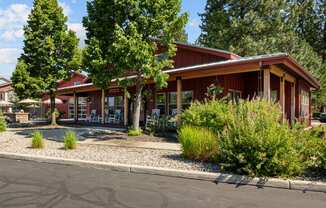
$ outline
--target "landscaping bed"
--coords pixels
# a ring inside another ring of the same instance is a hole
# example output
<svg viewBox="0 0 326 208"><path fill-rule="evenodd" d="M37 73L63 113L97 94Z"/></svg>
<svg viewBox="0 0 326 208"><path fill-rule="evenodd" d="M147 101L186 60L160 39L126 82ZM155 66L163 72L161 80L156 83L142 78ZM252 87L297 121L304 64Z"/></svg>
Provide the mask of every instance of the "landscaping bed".
<svg viewBox="0 0 326 208"><path fill-rule="evenodd" d="M218 166L214 164L206 162L199 162L183 159L181 155L181 151L164 150L154 149L132 148L116 147L101 145L78 144L77 149L73 150L64 150L64 146L62 142L50 140L44 140L44 149L35 149L31 148L32 139L31 139L30 135L22 134L22 130L11 130L1 133L0 134L0 148L2 152L26 154L41 156L57 157L60 158L85 160L94 161L100 161L104 162L146 166L155 167L170 168L182 170L192 170L214 172L218 172Z"/></svg>

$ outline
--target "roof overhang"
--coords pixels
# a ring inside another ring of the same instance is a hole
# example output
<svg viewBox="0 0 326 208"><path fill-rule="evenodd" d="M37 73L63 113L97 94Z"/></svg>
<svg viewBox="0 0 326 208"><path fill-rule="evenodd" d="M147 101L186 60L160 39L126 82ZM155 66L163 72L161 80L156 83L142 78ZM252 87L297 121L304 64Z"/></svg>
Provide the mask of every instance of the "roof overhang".
<svg viewBox="0 0 326 208"><path fill-rule="evenodd" d="M186 67L184 67L166 70L163 72L170 75L170 80L180 77L187 79L204 77L221 75L226 74L231 74L258 71L266 67L274 65L282 65L286 68L286 72L291 74L306 81L312 88L316 89L320 89L320 84L312 75L296 62L293 58L286 54L281 53L281 54L262 55L260 56L247 57L230 60ZM83 84L77 86L73 86L61 88L57 89L59 94L76 91L80 92L100 90L91 83ZM117 79L113 79L111 87L117 87ZM118 80L127 79L131 79L136 77L134 75L121 78Z"/></svg>

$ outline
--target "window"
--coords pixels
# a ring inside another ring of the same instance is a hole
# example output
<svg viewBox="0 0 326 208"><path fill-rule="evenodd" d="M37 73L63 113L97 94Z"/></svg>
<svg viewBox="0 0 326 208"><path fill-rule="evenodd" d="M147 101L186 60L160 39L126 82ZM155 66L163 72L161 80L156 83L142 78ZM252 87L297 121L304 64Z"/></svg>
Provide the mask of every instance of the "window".
<svg viewBox="0 0 326 208"><path fill-rule="evenodd" d="M241 97L241 91L237 90L229 89L228 94L228 100L234 104L238 104Z"/></svg>
<svg viewBox="0 0 326 208"><path fill-rule="evenodd" d="M123 120L123 115L124 107L123 96L109 96L111 97L107 97L106 102L105 109L105 113L107 117L107 119L106 119L108 123L121 123Z"/></svg>
<svg viewBox="0 0 326 208"><path fill-rule="evenodd" d="M5 100L5 98L4 93L0 93L0 101Z"/></svg>
<svg viewBox="0 0 326 208"><path fill-rule="evenodd" d="M185 91L183 92L182 93L182 109L186 109L189 108L193 99L193 91Z"/></svg>
<svg viewBox="0 0 326 208"><path fill-rule="evenodd" d="M81 82L79 81L75 82L74 81L74 86L82 85L81 84Z"/></svg>
<svg viewBox="0 0 326 208"><path fill-rule="evenodd" d="M78 119L81 119L82 120L87 118L87 98L85 97L78 97Z"/></svg>
<svg viewBox="0 0 326 208"><path fill-rule="evenodd" d="M304 90L302 90L301 93L301 116L304 117L309 117L309 98L310 100L309 92Z"/></svg>
<svg viewBox="0 0 326 208"><path fill-rule="evenodd" d="M177 104L177 96L176 92L169 92L169 102L168 106L169 110L169 115L173 115L176 114Z"/></svg>
<svg viewBox="0 0 326 208"><path fill-rule="evenodd" d="M166 94L164 93L157 93L156 98L156 108L160 110L160 115L165 115L166 98Z"/></svg>
<svg viewBox="0 0 326 208"><path fill-rule="evenodd" d="M169 95L169 115L174 115L176 113L177 105L177 93L175 92L170 92ZM183 91L182 94L182 109L186 109L190 106L193 99L193 91Z"/></svg>
<svg viewBox="0 0 326 208"><path fill-rule="evenodd" d="M276 101L277 103L278 97L278 91L276 90L271 90L271 101L275 103Z"/></svg>
<svg viewBox="0 0 326 208"><path fill-rule="evenodd" d="M73 119L74 117L74 98L70 98L69 100L68 111L68 118Z"/></svg>

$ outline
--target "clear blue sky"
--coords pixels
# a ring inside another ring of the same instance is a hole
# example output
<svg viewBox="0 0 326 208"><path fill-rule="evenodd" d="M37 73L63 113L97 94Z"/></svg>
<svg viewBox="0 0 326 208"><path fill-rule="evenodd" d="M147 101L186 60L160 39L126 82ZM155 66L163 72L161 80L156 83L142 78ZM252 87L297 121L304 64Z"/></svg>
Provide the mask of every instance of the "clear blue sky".
<svg viewBox="0 0 326 208"><path fill-rule="evenodd" d="M10 78L20 54L23 42L23 34L22 30L23 26L26 22L27 17L31 9L33 0L0 0L0 75L5 77ZM85 36L85 32L81 24L82 17L86 15L86 0L59 0L60 5L64 8L64 13L69 17L68 23L70 28L75 31L81 40L83 40ZM207 0L183 0L182 7L182 12L189 12L189 21L186 27L189 39L189 42L194 42L200 34L200 18L197 14L203 12Z"/></svg>

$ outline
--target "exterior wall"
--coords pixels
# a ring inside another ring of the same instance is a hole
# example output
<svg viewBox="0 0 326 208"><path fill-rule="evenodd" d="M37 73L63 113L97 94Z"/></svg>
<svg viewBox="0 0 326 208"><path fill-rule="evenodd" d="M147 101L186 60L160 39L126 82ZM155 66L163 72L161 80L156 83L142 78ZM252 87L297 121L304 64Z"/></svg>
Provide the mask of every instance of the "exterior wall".
<svg viewBox="0 0 326 208"><path fill-rule="evenodd" d="M226 60L223 58L208 54L190 50L190 49L179 48L178 47L176 56L173 58L174 62L174 67L177 68L190 66L197 65L214 62Z"/></svg>
<svg viewBox="0 0 326 208"><path fill-rule="evenodd" d="M57 96L55 97L63 101L63 104L56 104L56 108L61 114L61 118L66 119L68 119L69 113L68 114L69 108L69 99L73 98L71 97L73 96ZM59 82L59 84L58 88L66 87L71 86L75 86L73 85L77 82L84 83L86 77L80 74L76 73L68 80L63 80ZM50 109L50 105L44 105L44 108L45 112L43 113L47 113ZM49 97L48 95L44 95L42 99L43 101L49 99Z"/></svg>

